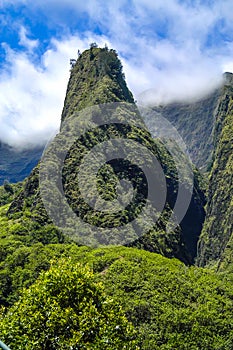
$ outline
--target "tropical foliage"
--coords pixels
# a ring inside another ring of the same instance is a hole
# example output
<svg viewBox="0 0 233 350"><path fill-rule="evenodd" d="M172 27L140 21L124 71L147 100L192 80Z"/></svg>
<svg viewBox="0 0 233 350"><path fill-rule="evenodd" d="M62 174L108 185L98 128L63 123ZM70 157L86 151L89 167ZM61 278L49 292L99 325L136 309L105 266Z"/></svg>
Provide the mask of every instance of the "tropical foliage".
<svg viewBox="0 0 233 350"><path fill-rule="evenodd" d="M78 243L55 226L46 212L41 197L38 174L40 165L36 166L25 182L13 185L6 181L0 189L0 339L14 350L64 349L109 350L228 350L233 348L233 332L232 311L233 307L232 222L232 136L233 94L231 86L225 86L218 105L215 129L215 145L208 182L194 167L194 187L190 206L184 219L176 230L167 234L165 227L177 197L178 183L177 169L172 156L160 140L154 140L145 128L123 125L105 125L97 130L89 131L77 140L70 149L66 158L62 175L64 191L70 206L78 214L98 227L123 224L139 212L146 192L146 183L140 168L121 160L117 164L109 162L100 169L97 175L97 188L103 199L110 201L116 197L116 189L119 179L125 178L131 181L136 192L133 205L120 217L108 215L103 218L96 212L90 213L82 201L77 180L77 170L86 152L101 141L116 137L137 141L151 151L160 161L165 175L167 190L166 204L160 219L149 232L126 246L103 246L94 249ZM88 50L84 51L72 65L65 103L62 115L62 123L73 117L75 112L94 104L123 101L132 103L133 108L127 116L141 119L125 81L120 60L114 50L99 49L94 42ZM205 189L207 185L208 195L206 208L207 216L202 232L197 260L200 266L209 263L209 268L195 267L196 246L204 219ZM206 164L208 156L199 151L198 159ZM194 142L209 151L209 145L203 146L204 140ZM64 139L60 139L57 151L61 153ZM53 198L52 189L48 187L47 192Z"/></svg>

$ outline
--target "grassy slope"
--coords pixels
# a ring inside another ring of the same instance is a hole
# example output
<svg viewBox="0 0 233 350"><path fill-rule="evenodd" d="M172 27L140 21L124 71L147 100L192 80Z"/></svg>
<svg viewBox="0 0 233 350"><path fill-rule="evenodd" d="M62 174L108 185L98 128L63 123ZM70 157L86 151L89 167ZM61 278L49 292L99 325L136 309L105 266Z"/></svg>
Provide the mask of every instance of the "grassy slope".
<svg viewBox="0 0 233 350"><path fill-rule="evenodd" d="M127 317L133 324L137 332L140 348L147 350L169 349L184 350L227 350L233 347L232 330L232 311L233 304L232 281L229 277L218 275L210 271L195 267L188 267L176 259L168 259L156 254L134 248L118 247L101 248L93 250L87 247L78 247L73 244L63 244L42 246L38 244L30 248L26 247L21 247L5 260L5 272L14 282L15 294L11 301L16 300L23 279L26 286L33 282L40 271L49 267L52 257L56 259L62 257L71 258L70 264L78 262L89 265L95 274L96 281L103 283L105 293L121 305Z"/></svg>

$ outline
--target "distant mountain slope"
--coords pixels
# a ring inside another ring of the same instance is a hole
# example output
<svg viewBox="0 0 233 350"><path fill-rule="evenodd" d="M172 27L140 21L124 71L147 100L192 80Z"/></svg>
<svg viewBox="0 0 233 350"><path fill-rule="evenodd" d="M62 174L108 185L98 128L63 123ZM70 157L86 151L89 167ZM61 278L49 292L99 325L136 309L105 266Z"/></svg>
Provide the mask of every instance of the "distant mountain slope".
<svg viewBox="0 0 233 350"><path fill-rule="evenodd" d="M5 179L10 182L15 183L24 180L30 173L32 169L36 166L41 156L43 151L43 147L36 147L33 149L18 150L11 147L1 142L0 143L0 185L2 185Z"/></svg>
<svg viewBox="0 0 233 350"><path fill-rule="evenodd" d="M215 115L217 106L219 103L219 99L222 93L222 86L209 95L202 99L195 102L188 103L173 103L166 105L152 107L155 112L160 114L174 125L184 140L193 163L200 169L206 170L210 166L213 147L213 130L216 117ZM150 126L150 120L147 120L147 125Z"/></svg>
<svg viewBox="0 0 233 350"><path fill-rule="evenodd" d="M208 199L206 209L206 218L202 233L199 241L198 264L202 266L211 262L218 261L220 262L225 259L232 257L233 251L232 238L233 240L233 74L228 74L228 79L224 87L216 113L216 118L214 134L214 144L213 165L210 173L208 195Z"/></svg>
<svg viewBox="0 0 233 350"><path fill-rule="evenodd" d="M197 167L210 173L207 182L207 193L206 216L200 239L198 245L198 250L197 263L201 266L208 264L216 264L218 261L218 266L227 266L232 265L233 257L233 192L233 180L232 176L233 172L233 73L225 73L222 85L210 95L203 99L194 103L185 104L175 103L163 106L157 106L153 108L155 112L159 114L171 122L177 129L182 136L185 142L191 158ZM149 129L151 121L148 117L146 120Z"/></svg>

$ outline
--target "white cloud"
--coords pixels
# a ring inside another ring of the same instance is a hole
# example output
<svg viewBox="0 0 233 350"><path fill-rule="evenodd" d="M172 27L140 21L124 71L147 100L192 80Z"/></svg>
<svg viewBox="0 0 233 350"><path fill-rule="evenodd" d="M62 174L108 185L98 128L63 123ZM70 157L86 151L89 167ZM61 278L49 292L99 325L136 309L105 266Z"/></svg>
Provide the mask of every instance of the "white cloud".
<svg viewBox="0 0 233 350"><path fill-rule="evenodd" d="M78 49L82 50L88 48L90 42L95 41L101 46L106 42L111 47L117 50L122 60L129 88L134 92L136 100L152 103L160 103L197 98L206 93L218 85L221 79L221 73L226 70L233 71L233 14L231 0L216 0L211 6L202 1L187 1L182 3L177 0L132 0L132 2L121 0L108 2L101 0L94 1L60 0L35 0L31 2L24 0L23 2L35 16L38 11L42 11L44 16L48 16L48 20L51 26L63 24L69 29L69 18L64 18L64 12L71 8L77 18L77 28L81 14L87 13L90 19L89 27L81 30L76 28L77 34L67 35L65 39L51 40L50 48L42 55L40 64L35 63L33 55L39 44L38 40L32 40L28 38L28 33L23 26L20 31L20 44L25 47L24 53L16 52L6 47L7 53L7 65L0 75L0 116L1 126L0 138L12 144L34 143L45 142L50 132L58 128L69 75L69 58L75 58ZM94 35L91 31L97 25L106 35ZM15 7L17 2L8 1ZM4 0L3 5L8 3ZM17 4L23 1L18 0Z"/></svg>
<svg viewBox="0 0 233 350"><path fill-rule="evenodd" d="M6 142L13 146L28 147L33 145L44 144L48 139L51 134L58 130L60 123L60 118L69 76L69 59L77 54L77 49L84 50L92 40L92 37L81 40L77 37L71 37L66 40L60 41L52 40L51 47L42 55L40 63L33 63L32 57L26 52L16 52L5 45L7 61L5 67L0 74L0 121L1 125L0 138L3 142ZM28 48L32 48L30 44Z"/></svg>
<svg viewBox="0 0 233 350"><path fill-rule="evenodd" d="M37 47L38 47L40 41L36 40L29 39L27 35L28 33L25 27L21 26L20 29L19 38L20 36L19 44L24 47L29 51L31 51Z"/></svg>

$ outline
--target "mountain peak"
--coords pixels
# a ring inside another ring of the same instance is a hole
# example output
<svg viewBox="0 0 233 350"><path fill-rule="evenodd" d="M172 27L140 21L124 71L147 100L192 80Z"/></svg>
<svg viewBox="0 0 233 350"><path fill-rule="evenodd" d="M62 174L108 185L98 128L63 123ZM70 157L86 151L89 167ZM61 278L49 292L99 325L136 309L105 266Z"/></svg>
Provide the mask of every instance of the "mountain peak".
<svg viewBox="0 0 233 350"><path fill-rule="evenodd" d="M223 75L224 81L225 84L229 85L233 85L233 73L229 72L225 72Z"/></svg>
<svg viewBox="0 0 233 350"><path fill-rule="evenodd" d="M70 79L68 84L66 97L62 114L62 121L69 115L73 114L75 112L94 105L115 102L125 102L134 103L133 95L129 90L126 84L124 74L122 70L122 65L115 50L106 48L99 48L95 45L91 43L91 48L80 54L77 60L71 60L72 64Z"/></svg>

